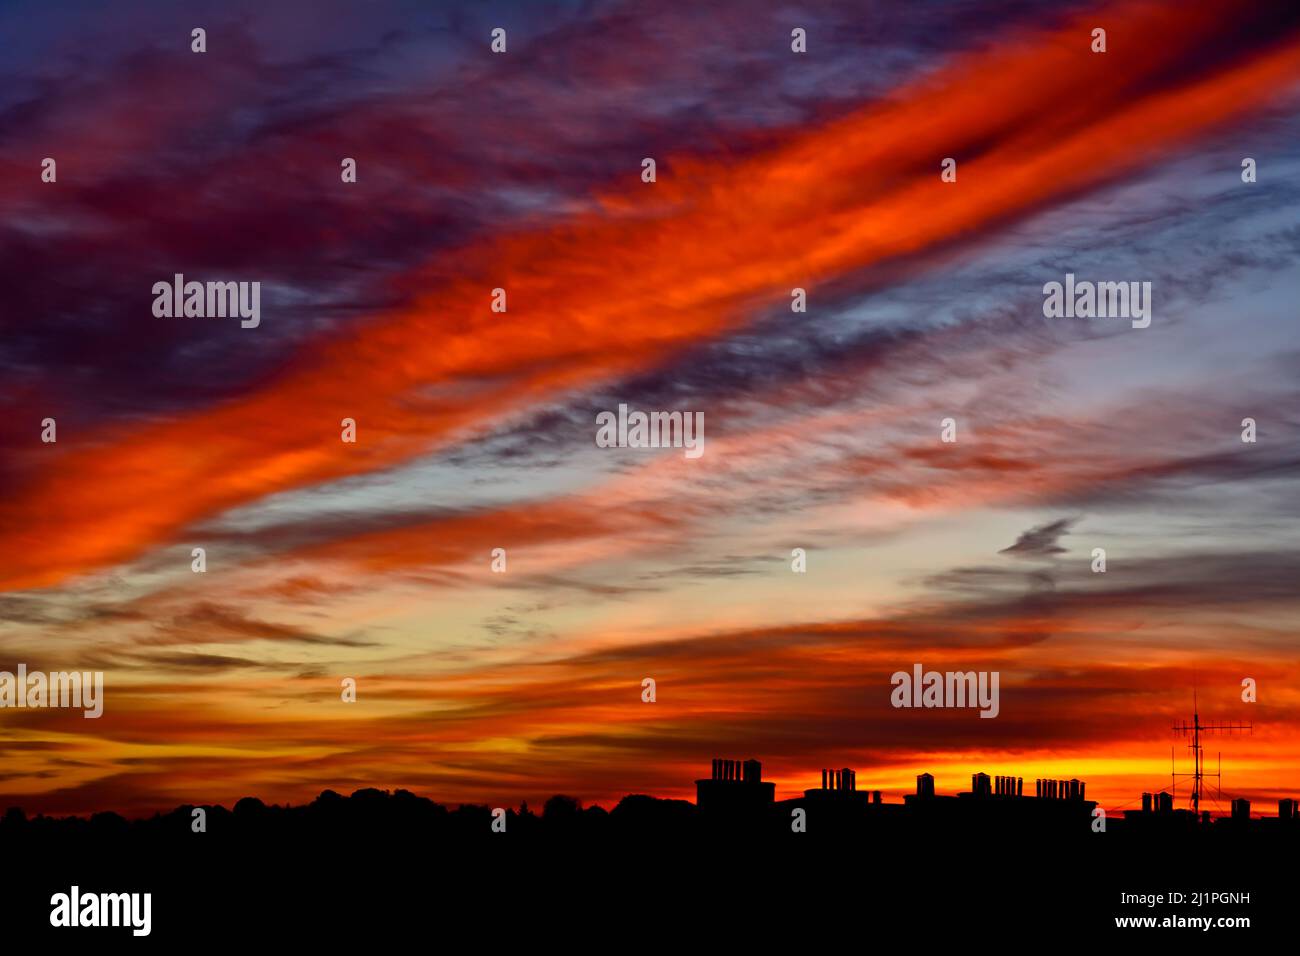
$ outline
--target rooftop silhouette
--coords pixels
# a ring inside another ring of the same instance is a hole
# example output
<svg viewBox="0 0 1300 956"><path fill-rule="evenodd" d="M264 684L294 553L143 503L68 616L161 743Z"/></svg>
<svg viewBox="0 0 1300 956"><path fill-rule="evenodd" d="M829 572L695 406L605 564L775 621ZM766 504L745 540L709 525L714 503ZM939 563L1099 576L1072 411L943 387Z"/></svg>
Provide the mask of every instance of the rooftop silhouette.
<svg viewBox="0 0 1300 956"><path fill-rule="evenodd" d="M937 791L931 773L917 774L915 791L899 801L885 801L880 790L859 790L854 768L822 769L819 786L806 789L801 796L776 800L774 782L764 780L759 760L713 759L710 776L696 780L696 802L637 794L625 796L610 811L561 794L548 799L539 814L523 803L519 808L502 808L506 833L525 836L663 833L697 834L744 831L753 835L790 833L794 811L803 811L808 832L943 833L994 825L1005 834L1057 836L1094 832L1096 801L1086 799L1086 781L1037 778L1030 789L1023 777L974 773L969 790L947 795ZM0 819L0 840L77 838L146 839L193 833L197 809L203 810L204 832L261 837L277 834L307 837L328 833L432 833L448 838L472 838L493 834L493 805L463 804L452 809L403 789L392 792L365 787L346 797L327 789L308 805L269 806L253 796L242 798L231 808L185 804L167 813L130 821L115 813L97 813L89 818L36 816L30 819L20 808L10 808ZM1276 816L1251 816L1250 801L1233 799L1231 816L1213 817L1175 808L1170 792L1142 793L1141 808L1106 817L1106 832L1163 834L1212 829L1231 836L1252 832L1300 835L1300 816L1295 799L1281 799Z"/></svg>

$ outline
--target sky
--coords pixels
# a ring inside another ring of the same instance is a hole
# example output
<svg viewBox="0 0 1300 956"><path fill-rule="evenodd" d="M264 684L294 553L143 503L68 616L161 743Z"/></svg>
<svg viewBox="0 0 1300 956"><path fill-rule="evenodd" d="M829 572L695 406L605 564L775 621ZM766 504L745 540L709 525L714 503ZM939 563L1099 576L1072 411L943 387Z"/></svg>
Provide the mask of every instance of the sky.
<svg viewBox="0 0 1300 956"><path fill-rule="evenodd" d="M443 802L513 805L562 793L609 807L628 792L690 798L713 757L759 759L781 798L818 785L822 767L855 767L859 786L896 801L927 770L943 792L967 787L972 772L1081 779L1107 810L1130 809L1191 765L1178 720L1252 722L1253 734L1205 741L1224 777L1206 808L1299 795L1300 415L1300 10L1290 3L770 2L364 3L18 3L0 7L0 671L103 671L104 716L67 709L0 709L0 805L47 813L146 813L186 803L306 802L324 789L405 788ZM997 671L1000 713L891 707L893 672ZM703 413L705 450L598 447L596 415L619 407ZM1044 284L1079 280L1151 282L1151 322L1044 316ZM154 315L154 282L260 281L262 321Z"/></svg>

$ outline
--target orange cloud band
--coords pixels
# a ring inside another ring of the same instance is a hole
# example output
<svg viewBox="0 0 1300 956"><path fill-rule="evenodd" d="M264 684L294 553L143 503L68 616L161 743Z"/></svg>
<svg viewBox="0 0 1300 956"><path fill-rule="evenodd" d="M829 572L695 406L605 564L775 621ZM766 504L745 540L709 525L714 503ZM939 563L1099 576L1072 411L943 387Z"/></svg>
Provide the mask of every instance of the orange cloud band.
<svg viewBox="0 0 1300 956"><path fill-rule="evenodd" d="M570 389L654 364L676 349L735 327L758 305L779 300L795 285L810 286L969 238L1150 161L1156 153L1269 101L1300 78L1300 41L1286 36L1261 52L1190 75L1199 55L1244 14L1233 4L1151 6L1093 15L1052 33L1019 36L988 52L961 57L923 83L819 128L791 130L789 144L746 160L662 158L660 182L605 195L600 210L554 226L486 241L428 269L429 295L415 307L307 348L276 378L246 397L162 423L79 436L74 422L61 423L60 441L0 510L0 590L41 587L137 556L197 520L274 493L391 466L485 427L493 418ZM1108 25L1110 53L1091 54L1088 34L1095 23ZM940 183L938 161L949 154L959 159L959 183ZM360 444L341 444L337 430L344 416L359 421ZM508 289L509 313L489 312L490 289Z"/></svg>

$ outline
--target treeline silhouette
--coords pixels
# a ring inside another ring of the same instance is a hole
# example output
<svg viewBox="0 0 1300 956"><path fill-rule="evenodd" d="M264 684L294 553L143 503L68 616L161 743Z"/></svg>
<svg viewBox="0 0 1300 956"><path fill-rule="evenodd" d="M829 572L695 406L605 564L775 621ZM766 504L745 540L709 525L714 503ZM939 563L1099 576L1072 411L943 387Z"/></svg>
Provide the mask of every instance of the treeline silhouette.
<svg viewBox="0 0 1300 956"><path fill-rule="evenodd" d="M45 845L123 840L138 845L206 834L227 838L287 841L354 835L476 840L505 836L599 840L614 837L672 837L731 836L749 839L787 835L816 839L818 834L857 835L883 843L901 839L943 838L984 829L996 831L999 843L1048 838L1055 843L1098 842L1107 838L1093 832L1086 812L1035 816L1023 802L951 801L875 806L795 800L759 807L732 806L705 811L690 801L639 794L624 796L610 811L561 793L551 797L536 811L526 802L504 810L504 821L496 819L491 805L463 804L452 808L402 789L391 791L363 787L347 797L328 789L307 805L268 805L256 797L243 797L232 806L185 804L167 812L130 820L112 811L85 817L28 816L21 808L11 807L0 818L0 839L7 845L31 840ZM1217 820L1214 825L1197 826L1188 814L1143 815L1135 821L1113 816L1106 825L1115 842L1196 842L1202 845L1240 845L1258 840L1294 846L1300 839L1300 820ZM807 807L805 830L796 833L791 826L791 805ZM1046 809L1071 808L1063 804L1045 804Z"/></svg>
<svg viewBox="0 0 1300 956"><path fill-rule="evenodd" d="M232 806L185 804L165 813L133 819L108 811L85 817L29 816L13 807L0 816L0 845L17 850L57 851L118 860L182 853L220 866L252 846L292 853L325 845L391 849L414 845L469 848L475 853L508 855L539 841L589 849L630 844L686 847L720 843L751 847L773 861L847 845L871 847L876 853L912 856L931 846L943 852L966 845L985 855L991 849L1007 859L1052 848L1081 867L1110 866L1120 857L1178 850L1224 857L1266 849L1294 854L1300 847L1300 820L1220 821L1197 827L1187 814L1142 815L1137 819L1110 818L1106 833L1095 833L1088 813L1062 802L1037 807L1070 812L1039 815L1026 801L940 800L869 806L810 798L757 807L733 806L703 808L689 801L636 794L623 797L612 809L585 805L577 798L559 793L534 810L525 802L496 819L492 805L464 804L452 808L402 789L390 791L364 787L347 796L328 789L307 805L269 805L254 797L243 797ZM802 829L792 827L792 804L807 808Z"/></svg>
<svg viewBox="0 0 1300 956"><path fill-rule="evenodd" d="M195 809L202 809L203 833L222 836L273 837L278 840L313 839L324 834L377 836L385 832L408 836L476 839L494 834L492 806L464 804L451 808L401 789L392 792L366 787L346 796L327 789L308 805L268 805L256 797L241 798L231 810L219 805L182 805L166 813L130 820L114 812L98 812L88 818L37 815L29 819L21 808L9 808L0 819L0 839L7 844L23 840L83 842L128 839L134 843L173 840L178 836L198 835ZM626 796L610 811L598 806L584 807L580 800L563 794L550 797L537 812L525 802L516 808L504 808L505 833L514 836L600 837L618 834L676 833L687 834L699 831L701 820L694 803L639 794Z"/></svg>

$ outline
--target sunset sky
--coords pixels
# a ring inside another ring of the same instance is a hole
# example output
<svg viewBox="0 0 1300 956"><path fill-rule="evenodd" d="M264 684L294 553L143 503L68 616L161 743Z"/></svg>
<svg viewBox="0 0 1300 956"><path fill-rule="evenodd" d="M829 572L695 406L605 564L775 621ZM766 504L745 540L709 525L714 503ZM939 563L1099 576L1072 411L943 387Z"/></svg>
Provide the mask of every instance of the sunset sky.
<svg viewBox="0 0 1300 956"><path fill-rule="evenodd" d="M928 769L942 792L968 788L971 772L1080 778L1107 810L1129 808L1191 762L1170 728L1199 702L1202 720L1254 722L1253 736L1205 741L1211 765L1223 750L1223 811L1229 799L1300 795L1300 8L1293 2L708 2L17 2L0 16L0 670L103 670L105 711L0 709L0 809L141 814L185 803L306 802L324 789L405 788L445 803L533 804L558 791L609 807L627 792L691 798L712 757L759 758L782 798L820 784L820 767L856 767L859 786L897 800ZM1000 715L890 707L891 673L925 668L1001 672ZM705 451L597 448L595 414L619 407L703 412ZM1096 281L1151 281L1153 320L1044 318L1043 285L1069 274ZM260 327L225 318L155 318L152 285L186 279L262 282ZM207 29L207 53L190 52L192 28ZM490 52L492 28L507 29L507 53ZM342 158L357 159L357 183L341 182ZM807 289L807 313L791 312L792 288ZM807 30L807 54L790 51L793 28ZM57 159L57 182L41 182L42 158ZM340 441L341 419L357 421L357 443ZM1107 53L1090 51L1093 28L1107 30ZM957 182L940 181L943 158L957 159ZM1242 679L1258 681L1258 702L1242 702ZM1257 161L1258 182L1242 182L1242 158Z"/></svg>

